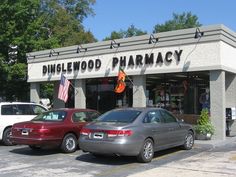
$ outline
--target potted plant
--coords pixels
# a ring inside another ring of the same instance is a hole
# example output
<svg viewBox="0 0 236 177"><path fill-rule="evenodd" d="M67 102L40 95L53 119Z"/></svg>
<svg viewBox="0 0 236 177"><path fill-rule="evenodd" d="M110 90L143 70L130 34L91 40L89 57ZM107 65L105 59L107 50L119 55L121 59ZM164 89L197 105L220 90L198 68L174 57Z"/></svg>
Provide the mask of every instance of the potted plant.
<svg viewBox="0 0 236 177"><path fill-rule="evenodd" d="M201 112L200 117L197 122L197 125L195 126L196 138L196 139L201 140L210 140L212 136L213 135L215 130L214 127L211 122L209 117L209 113L207 109L203 109Z"/></svg>

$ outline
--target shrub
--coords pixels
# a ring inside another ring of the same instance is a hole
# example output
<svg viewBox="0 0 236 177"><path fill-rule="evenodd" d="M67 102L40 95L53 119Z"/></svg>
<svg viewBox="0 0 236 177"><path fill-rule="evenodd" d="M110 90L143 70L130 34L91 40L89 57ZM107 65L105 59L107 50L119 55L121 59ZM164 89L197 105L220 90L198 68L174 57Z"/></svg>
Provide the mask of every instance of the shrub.
<svg viewBox="0 0 236 177"><path fill-rule="evenodd" d="M201 112L200 117L197 122L197 125L195 126L195 130L197 134L201 134L205 135L209 133L212 135L213 135L215 130L214 127L211 122L209 118L209 114L207 109L203 109Z"/></svg>

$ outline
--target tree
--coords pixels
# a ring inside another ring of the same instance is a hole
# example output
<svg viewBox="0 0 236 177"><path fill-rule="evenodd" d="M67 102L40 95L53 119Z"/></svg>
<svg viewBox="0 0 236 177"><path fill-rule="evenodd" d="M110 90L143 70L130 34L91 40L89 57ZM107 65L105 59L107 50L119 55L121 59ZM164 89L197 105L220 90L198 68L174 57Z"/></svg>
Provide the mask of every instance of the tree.
<svg viewBox="0 0 236 177"><path fill-rule="evenodd" d="M52 17L50 22L49 23L49 27L51 30L51 35L52 37L57 39L59 44L60 44L60 47L72 45L87 43L90 43L96 41L93 35L89 32L85 32L83 27L79 22L79 21L72 16L73 15L68 14L66 10L62 8L58 8L57 13Z"/></svg>
<svg viewBox="0 0 236 177"><path fill-rule="evenodd" d="M84 43L93 42L96 40L90 31L85 31L81 21L89 15L93 15L93 11L90 6L94 4L96 0L13 0L2 0L0 4L0 62L0 82L5 84L0 84L0 97L6 97L7 100L11 100L13 94L20 99L27 99L29 90L29 85L26 81L27 76L26 53L41 50L59 47Z"/></svg>
<svg viewBox="0 0 236 177"><path fill-rule="evenodd" d="M197 135L204 135L204 137L202 138L206 139L211 138L211 137L214 133L215 129L210 119L208 109L203 109L201 112L199 119L197 121L197 125L195 126L195 130ZM201 136L197 136L198 140ZM210 135L207 135L208 134Z"/></svg>
<svg viewBox="0 0 236 177"><path fill-rule="evenodd" d="M198 17L196 15L192 15L191 12L187 12L189 13L185 13L179 14L173 13L173 19L171 20L166 21L164 24L158 24L154 26L153 34L154 33L169 31L183 29L191 28L196 27L202 26L201 25L198 21Z"/></svg>
<svg viewBox="0 0 236 177"><path fill-rule="evenodd" d="M3 63L1 57L0 58L0 84L1 82L0 87L0 101L2 101L2 100L5 96L5 91L6 87L5 83L7 83L7 65Z"/></svg>
<svg viewBox="0 0 236 177"><path fill-rule="evenodd" d="M95 4L96 0L67 0L61 1L63 0L57 0L58 4L65 9L66 9L66 11L78 20L79 20L80 23L82 23L84 18L88 17L88 15L94 15L93 9L90 6Z"/></svg>
<svg viewBox="0 0 236 177"><path fill-rule="evenodd" d="M147 34L147 32L137 28L133 25L131 25L126 31L122 30L118 31L120 32L115 31L111 32L111 35L110 36L105 38L104 40L103 38L104 41L109 40L115 39L126 38L134 36L138 36L142 35Z"/></svg>
<svg viewBox="0 0 236 177"><path fill-rule="evenodd" d="M23 63L17 63L8 67L9 68L7 80L7 92L8 100L11 101L18 100L27 101L27 100L29 97L29 87L27 81L26 83L27 73L27 65Z"/></svg>

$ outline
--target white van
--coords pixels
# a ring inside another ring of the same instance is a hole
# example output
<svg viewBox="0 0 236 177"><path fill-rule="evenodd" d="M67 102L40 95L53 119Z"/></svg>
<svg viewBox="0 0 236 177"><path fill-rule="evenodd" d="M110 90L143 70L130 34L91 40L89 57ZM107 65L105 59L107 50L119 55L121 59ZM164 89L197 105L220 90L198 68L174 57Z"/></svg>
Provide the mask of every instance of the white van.
<svg viewBox="0 0 236 177"><path fill-rule="evenodd" d="M5 145L12 145L11 141L10 140L11 129L12 125L19 122L28 121L32 119L37 115L48 110L46 108L39 104L34 103L16 102L0 102L0 141L2 140Z"/></svg>

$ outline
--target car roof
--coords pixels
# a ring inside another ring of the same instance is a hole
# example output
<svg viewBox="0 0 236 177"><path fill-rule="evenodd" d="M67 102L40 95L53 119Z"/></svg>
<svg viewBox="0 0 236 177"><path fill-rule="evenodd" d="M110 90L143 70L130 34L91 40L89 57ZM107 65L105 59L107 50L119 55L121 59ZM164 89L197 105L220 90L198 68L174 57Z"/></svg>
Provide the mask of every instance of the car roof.
<svg viewBox="0 0 236 177"><path fill-rule="evenodd" d="M58 109L53 109L49 111L92 111L99 112L97 111L92 109L78 108L56 108Z"/></svg>
<svg viewBox="0 0 236 177"><path fill-rule="evenodd" d="M124 108L117 108L112 110L116 111L117 109L117 111L122 110L120 111L125 110L133 110L142 111L157 110L164 110L162 108L152 107L126 107Z"/></svg>
<svg viewBox="0 0 236 177"><path fill-rule="evenodd" d="M32 102L0 102L0 104L4 105L7 104L33 104L40 105L38 103Z"/></svg>
<svg viewBox="0 0 236 177"><path fill-rule="evenodd" d="M48 109L48 108L38 103L32 102L18 102L14 101L16 102L0 102L0 105L37 105L42 107L46 109L47 111Z"/></svg>

